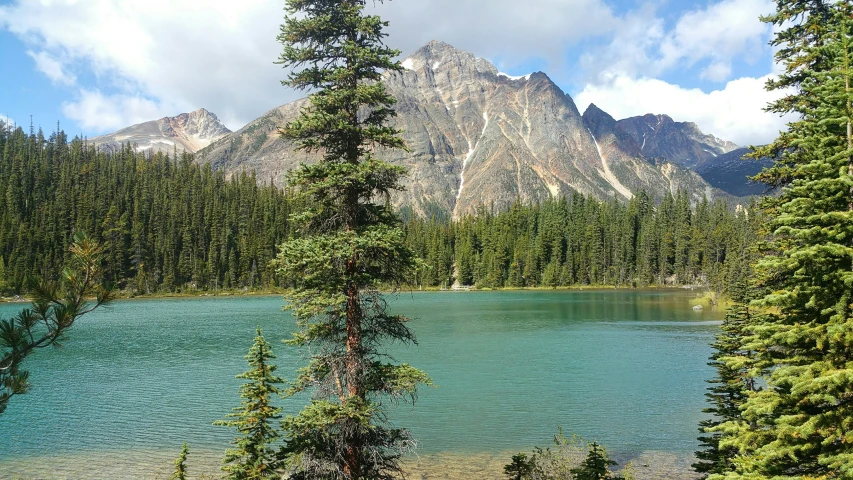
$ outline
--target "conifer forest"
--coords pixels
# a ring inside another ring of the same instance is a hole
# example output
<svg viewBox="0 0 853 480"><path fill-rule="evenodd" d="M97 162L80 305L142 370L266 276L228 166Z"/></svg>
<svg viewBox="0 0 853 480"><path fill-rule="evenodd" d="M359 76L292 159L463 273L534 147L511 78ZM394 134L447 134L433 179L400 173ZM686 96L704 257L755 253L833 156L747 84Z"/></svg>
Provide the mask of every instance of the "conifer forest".
<svg viewBox="0 0 853 480"><path fill-rule="evenodd" d="M285 190L260 182L250 173L228 179L220 172L194 164L192 154L175 155L134 153L130 146L117 153L101 152L77 137L69 141L62 130L47 135L8 128L0 129L0 191L4 204L0 224L0 285L7 294L21 293L29 275L48 276L60 269L75 232L85 232L109 251L103 275L128 295L229 290L267 290L286 287L275 275L271 262L283 241L300 233L290 226L289 216L301 201ZM721 293L741 274L746 251L754 245L762 222L762 212L754 205L737 210L722 202L692 201L683 192L656 202L644 191L628 202L604 202L578 195L532 205L516 204L507 211L494 212L484 204L477 214L457 220L408 216L403 222L406 243L424 263L405 280L410 288L448 288L454 284L491 288L594 286L642 287L695 285Z"/></svg>

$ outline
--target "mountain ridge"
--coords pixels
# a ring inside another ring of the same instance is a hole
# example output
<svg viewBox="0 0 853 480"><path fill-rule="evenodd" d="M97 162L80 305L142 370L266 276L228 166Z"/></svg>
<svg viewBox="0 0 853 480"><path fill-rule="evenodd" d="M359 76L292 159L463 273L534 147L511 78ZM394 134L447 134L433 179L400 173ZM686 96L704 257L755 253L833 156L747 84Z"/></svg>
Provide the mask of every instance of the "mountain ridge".
<svg viewBox="0 0 853 480"><path fill-rule="evenodd" d="M581 115L573 99L542 72L512 77L484 59L440 41L431 41L401 61L403 71L383 73L387 91L397 99L391 125L402 130L410 152L379 150L379 157L408 167L405 191L394 194L391 201L423 215L441 214L457 217L472 213L481 205L502 209L517 201L535 202L576 192L600 199L629 199L642 188L655 197L685 189L695 203L706 197L733 201L732 193L755 192L740 186L747 182L720 178L730 172L737 176L743 169L727 157L739 146L704 133L693 122L677 122L666 114L650 114L617 120L592 103ZM285 185L287 172L302 163L317 162L318 156L294 150L295 144L281 137L277 128L296 118L308 101L304 98L270 110L232 133L205 109L132 126L91 140L102 148L118 149L127 142L136 143L137 151L172 151L177 149L198 153L196 160L232 174L242 171L254 171L260 181ZM712 171L718 157L729 165L724 171ZM715 179L711 185L701 175Z"/></svg>
<svg viewBox="0 0 853 480"><path fill-rule="evenodd" d="M126 127L113 133L90 138L89 142L94 144L99 148L114 151L118 150L128 143L132 145L136 151L146 151L170 153L174 151L194 153L208 146L214 141L233 132L220 122L217 116L203 108L194 111L177 115L173 117L166 117Z"/></svg>
<svg viewBox="0 0 853 480"><path fill-rule="evenodd" d="M405 191L392 198L398 206L407 205L420 214L443 212L458 217L474 212L479 205L505 208L517 200L535 202L576 192L602 199L615 198L627 199L640 189L660 193L687 190L695 202L706 196L729 199L728 195L708 185L700 176L676 162L654 161L625 149L628 135L623 132L614 139L598 137L582 117L573 100L542 71L515 77L501 72L491 63L441 41L432 41L404 59L402 72L386 72L383 76L387 91L398 100L395 107L399 115L390 123L401 130L411 153L380 151L382 158L409 167ZM278 135L276 128L295 118L307 100L301 99L271 110L237 131L215 141L199 153L198 160L233 173L244 170L256 170L259 179L284 185L286 172L301 163L316 161L317 157L293 151L294 145Z"/></svg>

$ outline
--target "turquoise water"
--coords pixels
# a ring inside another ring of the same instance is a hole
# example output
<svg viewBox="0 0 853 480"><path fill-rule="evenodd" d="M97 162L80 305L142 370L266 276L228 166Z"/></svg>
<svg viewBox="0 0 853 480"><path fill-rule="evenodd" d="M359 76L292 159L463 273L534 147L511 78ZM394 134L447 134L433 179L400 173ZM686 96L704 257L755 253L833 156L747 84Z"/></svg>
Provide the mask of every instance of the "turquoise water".
<svg viewBox="0 0 853 480"><path fill-rule="evenodd" d="M414 431L422 456L447 452L470 455L529 450L532 445L547 445L558 427L604 444L618 458L632 458L653 450L687 458L696 448L696 425L703 416L705 380L714 374L706 364L721 311L693 312L690 291L608 291L462 292L404 293L392 300L392 309L416 318L412 324L420 345L391 348L398 359L426 370L439 388L424 388L414 409L406 404L391 410L391 420ZM293 323L280 297L209 297L120 301L80 319L63 347L36 352L28 361L33 387L29 394L14 398L0 420L0 478L106 478L104 471L90 472L99 462L117 469L108 478L149 478L169 467L184 440L202 454L195 460L216 466L215 452L221 452L233 436L228 428L211 425L239 404L237 374L246 369L244 357L258 325L274 345L280 374L287 379L303 361L303 353L276 341L288 337ZM307 401L305 397L282 401L286 411L295 412ZM12 316L22 305L0 304L0 316Z"/></svg>

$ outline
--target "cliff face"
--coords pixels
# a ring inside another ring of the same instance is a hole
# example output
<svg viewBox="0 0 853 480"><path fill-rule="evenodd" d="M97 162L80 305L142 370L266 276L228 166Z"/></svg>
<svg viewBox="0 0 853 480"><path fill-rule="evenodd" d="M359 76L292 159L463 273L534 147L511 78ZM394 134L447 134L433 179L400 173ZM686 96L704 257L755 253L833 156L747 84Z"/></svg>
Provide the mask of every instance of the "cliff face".
<svg viewBox="0 0 853 480"><path fill-rule="evenodd" d="M641 188L655 195L684 188L696 198L723 195L686 168L675 162L649 161L632 136L620 132L619 124L599 109L582 118L573 101L542 72L516 78L500 73L490 62L441 42L433 41L403 61L404 71L387 73L384 79L388 92L397 99L395 125L400 129L411 152L377 152L383 158L410 168L405 191L393 197L396 204L409 206L418 214L444 212L459 216L470 213L480 205L504 208L517 200L528 202L579 192L601 198L629 198ZM197 159L232 173L255 169L260 180L284 184L286 172L301 163L316 161L316 157L293 151L295 145L279 137L276 128L295 118L307 100L302 100L274 109L239 130L216 141L201 151Z"/></svg>
<svg viewBox="0 0 853 480"><path fill-rule="evenodd" d="M769 193L767 185L750 182L747 178L758 174L762 169L772 166L773 161L767 157L756 161L745 157L751 151L747 148L740 148L698 164L695 169L709 184L734 196L746 196L763 195Z"/></svg>
<svg viewBox="0 0 853 480"><path fill-rule="evenodd" d="M674 195L680 189L690 192L694 200L699 200L703 194L710 199L727 196L709 185L698 173L666 158L649 158L644 155L642 144L637 143L634 137L625 134L620 127L620 123L593 104L584 112L583 119L588 129L592 132L601 148L604 156L610 160L620 177L625 179L625 185L633 192L643 189L656 197L667 191Z"/></svg>
<svg viewBox="0 0 853 480"><path fill-rule="evenodd" d="M189 113L184 113L174 117L167 117L131 126L111 134L95 137L89 140L99 148L114 151L119 149L125 144L130 143L138 151L146 151L171 153L176 149L179 153L185 151L194 153L231 132L218 119L216 115L202 108Z"/></svg>
<svg viewBox="0 0 853 480"><path fill-rule="evenodd" d="M676 122L667 115L646 114L642 116L632 117L618 121L616 127L619 137L632 139L638 147L636 153L651 159L664 159L691 168L739 148L736 144L716 138L712 135L704 134L693 122Z"/></svg>

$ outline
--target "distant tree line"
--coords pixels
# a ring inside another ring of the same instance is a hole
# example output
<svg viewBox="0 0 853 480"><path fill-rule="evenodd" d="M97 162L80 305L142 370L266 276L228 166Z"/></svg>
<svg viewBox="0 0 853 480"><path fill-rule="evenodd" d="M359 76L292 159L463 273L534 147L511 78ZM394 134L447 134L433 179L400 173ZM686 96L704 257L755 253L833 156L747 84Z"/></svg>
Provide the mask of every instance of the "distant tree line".
<svg viewBox="0 0 853 480"><path fill-rule="evenodd" d="M720 294L744 273L745 253L756 240L756 231L762 221L760 213L751 209L732 209L723 202L710 203L705 199L693 207L686 193L665 196L657 206L646 192L641 192L628 202L611 201L603 202L578 194L531 205L515 204L508 211L494 214L482 209L475 215L455 221L435 219L409 219L407 227L409 245L426 264L413 282L417 286L448 286L456 280L461 284L483 287L550 287L580 285L611 285L640 287L652 285L703 285Z"/></svg>
<svg viewBox="0 0 853 480"><path fill-rule="evenodd" d="M223 173L194 164L192 156L135 153L130 145L115 153L101 152L77 137L69 142L61 130L45 138L41 131L27 134L21 129L0 128L0 291L20 292L30 274L51 277L62 268L75 232L85 232L105 249L104 278L121 288L138 294L191 288L208 289L255 287L276 282L270 262L277 252L276 246L288 235L289 202L285 192L271 185L259 185L254 175L241 174L227 180Z"/></svg>

